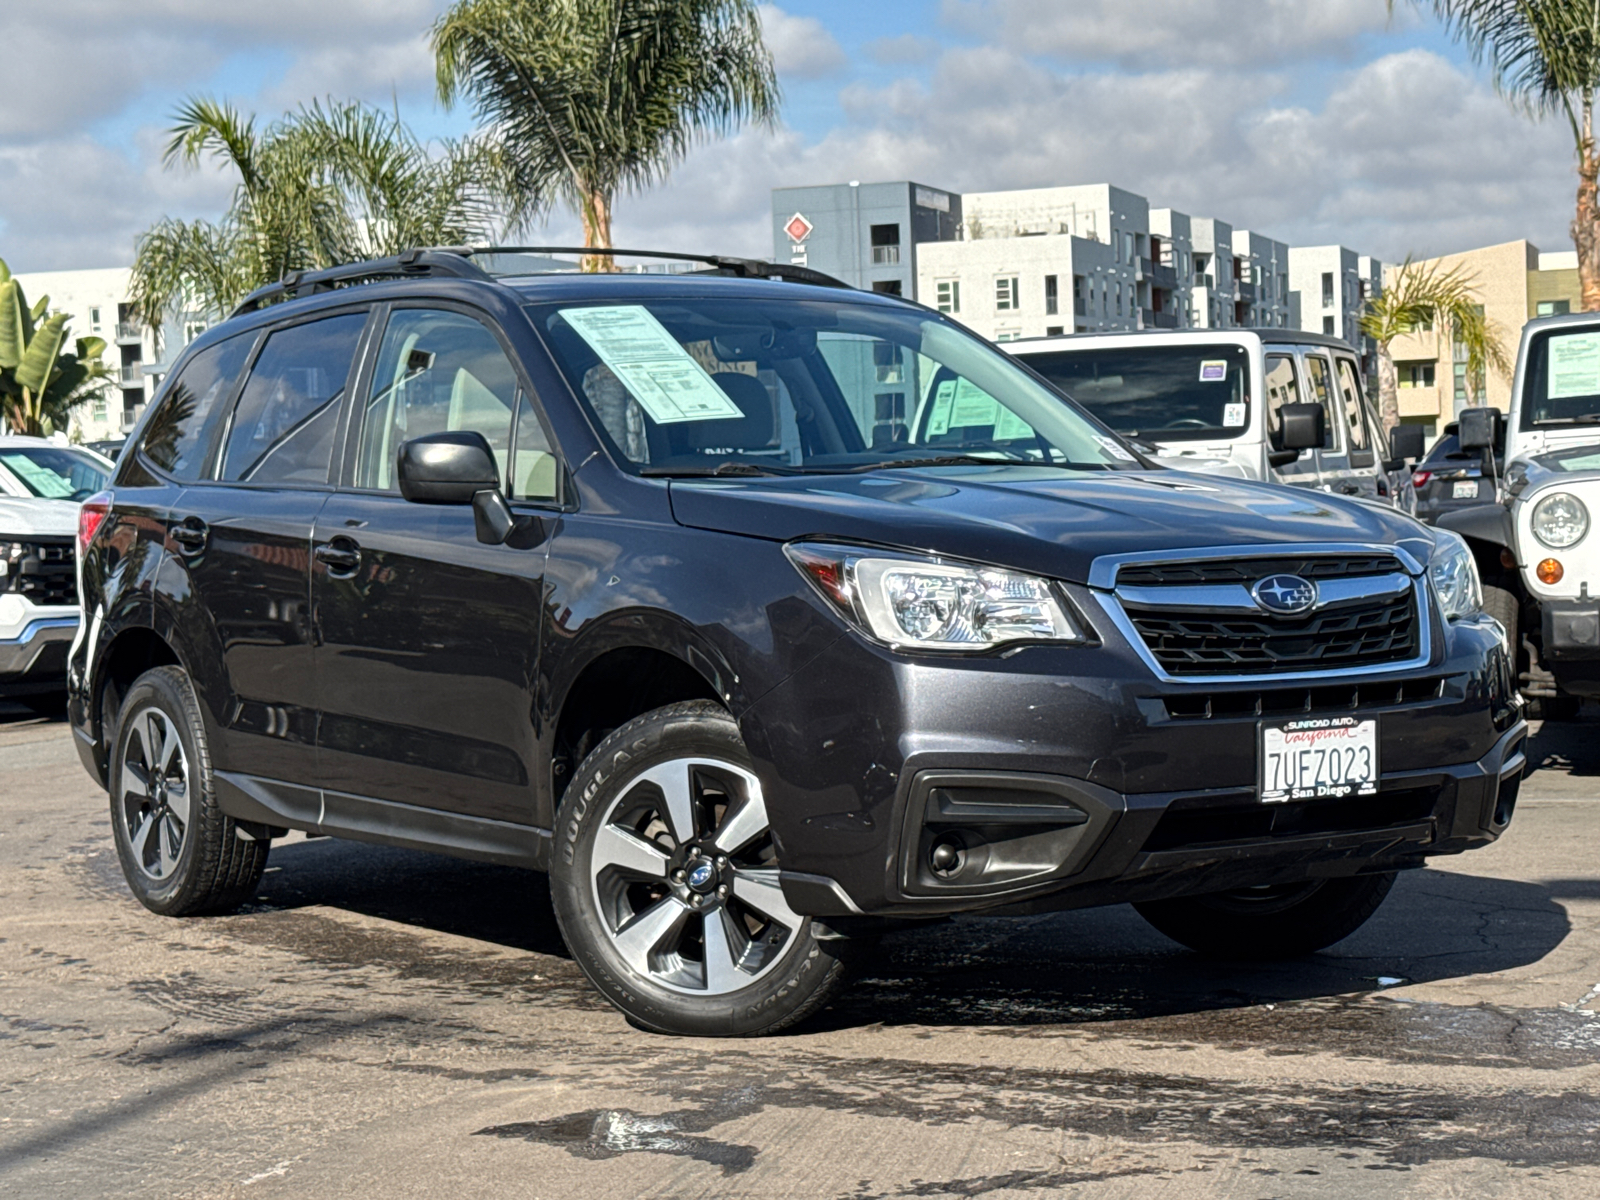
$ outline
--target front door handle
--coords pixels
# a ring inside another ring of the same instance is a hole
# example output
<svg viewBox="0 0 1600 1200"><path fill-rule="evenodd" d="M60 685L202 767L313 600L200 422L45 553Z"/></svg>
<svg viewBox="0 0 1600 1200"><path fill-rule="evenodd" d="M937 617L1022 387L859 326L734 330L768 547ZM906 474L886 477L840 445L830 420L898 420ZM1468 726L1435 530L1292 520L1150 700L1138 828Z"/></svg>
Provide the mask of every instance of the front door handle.
<svg viewBox="0 0 1600 1200"><path fill-rule="evenodd" d="M208 527L200 517L190 515L170 527L169 532L171 539L179 544L186 553L198 553L204 549L208 536Z"/></svg>
<svg viewBox="0 0 1600 1200"><path fill-rule="evenodd" d="M316 546L313 553L316 560L326 566L328 576L336 578L347 578L354 575L360 567L360 546L352 539L342 536Z"/></svg>

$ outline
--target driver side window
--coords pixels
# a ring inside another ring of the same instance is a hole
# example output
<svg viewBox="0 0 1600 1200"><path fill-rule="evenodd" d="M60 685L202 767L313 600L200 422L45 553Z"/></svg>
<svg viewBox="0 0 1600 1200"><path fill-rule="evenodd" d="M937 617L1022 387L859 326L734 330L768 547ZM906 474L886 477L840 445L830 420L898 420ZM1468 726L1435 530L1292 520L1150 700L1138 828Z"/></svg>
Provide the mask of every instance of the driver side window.
<svg viewBox="0 0 1600 1200"><path fill-rule="evenodd" d="M1286 405L1299 404L1301 400L1298 378L1293 357L1288 355L1271 355L1266 358L1264 376L1266 394L1268 435L1274 448L1282 449L1282 430L1281 409Z"/></svg>

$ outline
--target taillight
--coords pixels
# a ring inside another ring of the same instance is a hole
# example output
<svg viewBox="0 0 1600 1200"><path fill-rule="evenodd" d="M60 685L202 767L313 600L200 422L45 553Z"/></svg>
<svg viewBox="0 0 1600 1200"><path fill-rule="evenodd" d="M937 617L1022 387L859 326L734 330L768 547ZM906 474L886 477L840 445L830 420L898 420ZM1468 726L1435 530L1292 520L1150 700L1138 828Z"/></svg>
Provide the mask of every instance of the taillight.
<svg viewBox="0 0 1600 1200"><path fill-rule="evenodd" d="M114 498L112 493L107 491L98 493L84 501L80 508L77 542L79 556L83 557L100 526L108 515Z"/></svg>
<svg viewBox="0 0 1600 1200"><path fill-rule="evenodd" d="M1424 487L1432 477L1432 472L1424 470L1418 470L1413 473L1412 481L1415 488L1420 489Z"/></svg>

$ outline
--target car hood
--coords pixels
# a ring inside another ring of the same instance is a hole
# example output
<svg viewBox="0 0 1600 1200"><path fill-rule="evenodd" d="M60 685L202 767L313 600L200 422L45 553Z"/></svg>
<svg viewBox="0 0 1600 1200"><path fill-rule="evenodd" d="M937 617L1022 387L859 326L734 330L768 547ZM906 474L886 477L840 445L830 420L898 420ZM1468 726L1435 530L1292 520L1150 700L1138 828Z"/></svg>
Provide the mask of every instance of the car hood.
<svg viewBox="0 0 1600 1200"><path fill-rule="evenodd" d="M1432 536L1425 526L1394 510L1309 490L1172 471L1069 474L1043 467L892 469L860 475L671 481L670 492L674 518L688 527L780 540L833 539L897 546L996 564L1080 583L1087 582L1091 563L1099 556L1222 546L1272 546L1316 542L1403 544L1422 563L1431 554Z"/></svg>
<svg viewBox="0 0 1600 1200"><path fill-rule="evenodd" d="M79 504L75 501L22 497L0 496L0 541L15 536L75 536L78 526Z"/></svg>

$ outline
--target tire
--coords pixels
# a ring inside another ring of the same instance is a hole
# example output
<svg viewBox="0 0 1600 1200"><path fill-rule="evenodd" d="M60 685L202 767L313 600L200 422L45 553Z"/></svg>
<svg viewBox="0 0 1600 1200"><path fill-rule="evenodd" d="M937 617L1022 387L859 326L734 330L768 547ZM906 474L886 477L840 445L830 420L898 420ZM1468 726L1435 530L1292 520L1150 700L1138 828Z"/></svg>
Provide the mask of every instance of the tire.
<svg viewBox="0 0 1600 1200"><path fill-rule="evenodd" d="M1370 918L1393 886L1396 872L1360 876L1155 901L1134 905L1141 915L1160 932L1193 950L1214 957L1237 960L1267 960L1297 957L1316 952L1350 935Z"/></svg>
<svg viewBox="0 0 1600 1200"><path fill-rule="evenodd" d="M110 803L113 833L125 878L137 899L152 912L174 917L230 912L255 895L271 845L236 834L235 822L217 807L205 728L191 683L183 669L167 665L141 675L129 690L119 713L110 765Z"/></svg>
<svg viewBox="0 0 1600 1200"><path fill-rule="evenodd" d="M851 947L840 940L819 940L813 920L793 913L783 899L765 805L736 724L727 712L712 702L696 701L659 708L616 729L585 758L566 793L558 816L551 881L552 901L563 937L581 969L600 992L638 1026L660 1033L695 1036L754 1036L775 1033L818 1011L844 982Z"/></svg>
<svg viewBox="0 0 1600 1200"><path fill-rule="evenodd" d="M1521 651L1520 624L1520 602L1515 592L1491 582L1485 581L1482 588L1483 596L1483 610L1498 621L1507 634L1507 648L1514 669L1521 670L1518 664Z"/></svg>

